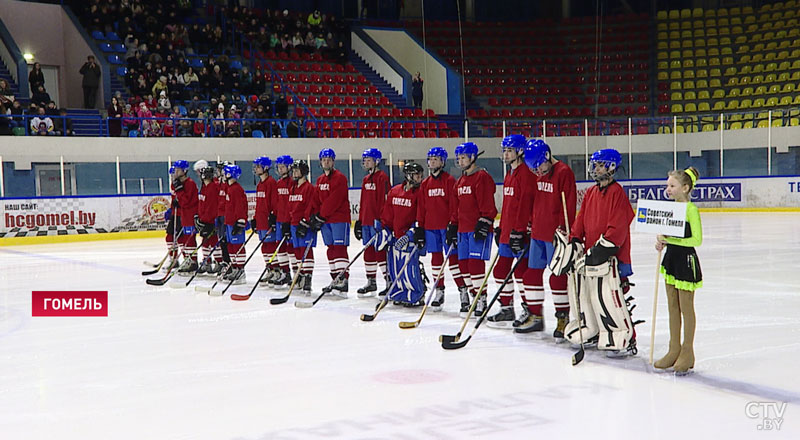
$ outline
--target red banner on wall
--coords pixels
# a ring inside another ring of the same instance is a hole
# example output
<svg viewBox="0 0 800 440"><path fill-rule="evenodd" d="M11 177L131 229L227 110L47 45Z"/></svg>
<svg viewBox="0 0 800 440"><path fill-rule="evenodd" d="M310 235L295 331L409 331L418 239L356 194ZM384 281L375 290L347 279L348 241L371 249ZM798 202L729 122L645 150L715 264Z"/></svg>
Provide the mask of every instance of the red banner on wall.
<svg viewBox="0 0 800 440"><path fill-rule="evenodd" d="M84 316L108 316L108 291L32 291L32 317Z"/></svg>

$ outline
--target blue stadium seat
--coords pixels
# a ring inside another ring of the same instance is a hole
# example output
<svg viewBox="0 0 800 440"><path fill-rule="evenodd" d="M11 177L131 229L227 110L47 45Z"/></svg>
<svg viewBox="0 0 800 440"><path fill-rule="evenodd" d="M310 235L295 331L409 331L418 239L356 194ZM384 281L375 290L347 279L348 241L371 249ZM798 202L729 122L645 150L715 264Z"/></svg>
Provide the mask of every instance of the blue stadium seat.
<svg viewBox="0 0 800 440"><path fill-rule="evenodd" d="M194 68L195 69L200 69L204 66L203 65L202 59L198 58L191 58L189 62L190 66Z"/></svg>
<svg viewBox="0 0 800 440"><path fill-rule="evenodd" d="M113 45L113 49L114 48L116 52L124 54L127 53L127 49L124 44L120 43L116 43L118 44Z"/></svg>
<svg viewBox="0 0 800 440"><path fill-rule="evenodd" d="M231 62L230 67L231 69L240 70L242 69L242 64L240 61L236 60L235 60Z"/></svg>
<svg viewBox="0 0 800 440"><path fill-rule="evenodd" d="M104 53L110 53L114 52L114 51L112 47L109 43L101 43L100 42L99 47Z"/></svg>
<svg viewBox="0 0 800 440"><path fill-rule="evenodd" d="M120 41L120 39L118 35L114 32L112 31L110 31L106 33L106 39L110 41Z"/></svg>
<svg viewBox="0 0 800 440"><path fill-rule="evenodd" d="M107 57L109 63L113 65L122 65L123 63L119 56L115 55L109 55L108 58Z"/></svg>
<svg viewBox="0 0 800 440"><path fill-rule="evenodd" d="M139 133L138 130L130 130L128 133L128 137L138 137Z"/></svg>
<svg viewBox="0 0 800 440"><path fill-rule="evenodd" d="M123 66L116 69L116 72L117 76L123 77L127 75L128 71L126 67Z"/></svg>
<svg viewBox="0 0 800 440"><path fill-rule="evenodd" d="M93 31L91 35L95 40L105 40L105 35L100 31Z"/></svg>
<svg viewBox="0 0 800 440"><path fill-rule="evenodd" d="M254 130L252 133L252 137L255 138L264 138L264 133L260 130Z"/></svg>
<svg viewBox="0 0 800 440"><path fill-rule="evenodd" d="M188 112L187 111L186 107L182 105L179 105L179 109L180 113L182 116L186 116Z"/></svg>

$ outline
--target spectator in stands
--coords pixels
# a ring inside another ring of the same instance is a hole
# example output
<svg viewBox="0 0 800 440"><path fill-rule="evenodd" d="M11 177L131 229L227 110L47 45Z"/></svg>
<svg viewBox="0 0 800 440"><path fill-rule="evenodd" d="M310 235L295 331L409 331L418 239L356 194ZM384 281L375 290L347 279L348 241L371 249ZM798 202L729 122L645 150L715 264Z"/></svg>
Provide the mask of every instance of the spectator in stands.
<svg viewBox="0 0 800 440"><path fill-rule="evenodd" d="M177 67L174 67L168 75L168 95L172 102L179 102L184 100L183 91L184 91L183 80L183 76Z"/></svg>
<svg viewBox="0 0 800 440"><path fill-rule="evenodd" d="M43 87L45 82L42 70L39 62L35 62L33 68L29 74L29 86L31 91L35 93L39 88L40 86Z"/></svg>
<svg viewBox="0 0 800 440"><path fill-rule="evenodd" d="M276 114L279 119L286 119L288 114L288 103L284 93L280 93L278 100L275 103L275 110Z"/></svg>
<svg viewBox="0 0 800 440"><path fill-rule="evenodd" d="M248 104L245 109L244 113L242 115L243 133L244 137L250 137L253 129L254 129L254 119L256 119L255 111L252 106Z"/></svg>
<svg viewBox="0 0 800 440"><path fill-rule="evenodd" d="M140 102L136 117L140 119L138 121L141 134L144 136L144 130L149 128L151 121L148 119L141 119L143 118L152 118L152 113L148 107L146 101Z"/></svg>
<svg viewBox="0 0 800 440"><path fill-rule="evenodd" d="M291 40L288 33L286 33L281 37L280 44L280 49L285 52L289 52L292 49Z"/></svg>
<svg viewBox="0 0 800 440"><path fill-rule="evenodd" d="M56 135L63 136L73 136L74 134L72 120L67 117L67 111L64 107L59 110L59 117L55 118L54 123L55 127L54 132Z"/></svg>
<svg viewBox="0 0 800 440"><path fill-rule="evenodd" d="M165 122L163 126L163 130L162 135L165 137L172 137L176 135L175 126L175 119L171 118L170 118L165 121Z"/></svg>
<svg viewBox="0 0 800 440"><path fill-rule="evenodd" d="M10 106L15 100L13 93L9 84L4 78L0 78L0 104L7 105L5 106Z"/></svg>
<svg viewBox="0 0 800 440"><path fill-rule="evenodd" d="M13 116L12 121L12 128L18 126L24 127L24 118L21 116L24 114L24 110L19 101L13 101L12 105L8 112L9 114Z"/></svg>
<svg viewBox="0 0 800 440"><path fill-rule="evenodd" d="M58 116L59 112L58 108L56 106L55 102L51 100L51 101L46 104L45 110L46 114L51 117Z"/></svg>
<svg viewBox="0 0 800 440"><path fill-rule="evenodd" d="M109 107L107 108L108 118L108 135L112 137L118 137L121 135L122 127L122 122L121 118L123 117L124 110L120 102L115 95L111 100Z"/></svg>
<svg viewBox="0 0 800 440"><path fill-rule="evenodd" d="M31 101L35 103L39 106L43 107L47 105L47 103L51 101L51 97L49 95L45 90L43 85L39 85L35 91L34 91L32 96Z"/></svg>
<svg viewBox="0 0 800 440"><path fill-rule="evenodd" d="M169 92L168 88L167 77L163 75L161 75L158 80L153 86L151 90L154 96L160 96L161 92Z"/></svg>
<svg viewBox="0 0 800 440"><path fill-rule="evenodd" d="M327 47L327 44L323 34L319 32L314 40L314 48L319 51L320 50L325 50L323 49Z"/></svg>
<svg viewBox="0 0 800 440"><path fill-rule="evenodd" d="M309 14L307 21L308 25L312 27L312 28L316 28L320 27L322 20L321 15L319 10L315 10L312 14Z"/></svg>
<svg viewBox="0 0 800 440"><path fill-rule="evenodd" d="M131 66L131 60L135 58L137 53L141 55L139 51L139 43L138 39L134 37L133 33L128 33L125 38L124 43L126 50L125 58L127 66Z"/></svg>
<svg viewBox="0 0 800 440"><path fill-rule="evenodd" d="M339 41L334 54L334 58L336 62L343 65L347 63L348 59L348 54L343 42Z"/></svg>
<svg viewBox="0 0 800 440"><path fill-rule="evenodd" d="M147 93L149 94L145 95L143 100L145 103L148 109L152 111L156 110L158 105L157 100L152 96L154 95Z"/></svg>
<svg viewBox="0 0 800 440"><path fill-rule="evenodd" d="M163 89L159 95L157 107L158 112L165 112L169 111L172 107L171 103L165 91Z"/></svg>
<svg viewBox="0 0 800 440"><path fill-rule="evenodd" d="M193 136L193 129L191 121L187 119L181 119L178 129L178 137L189 137Z"/></svg>
<svg viewBox="0 0 800 440"><path fill-rule="evenodd" d="M3 103L0 103L0 135L12 135L12 125L11 127L12 120L9 115L10 113L10 109L7 109Z"/></svg>
<svg viewBox="0 0 800 440"><path fill-rule="evenodd" d="M243 66L243 67L240 73L239 84L239 89L242 94L248 95L252 94L252 89L253 77L249 70L248 66Z"/></svg>
<svg viewBox="0 0 800 440"><path fill-rule="evenodd" d="M123 118L124 118L122 122L126 130L129 131L138 129L138 121L135 119L137 115L133 112L131 104L125 104L125 108L123 112Z"/></svg>
<svg viewBox="0 0 800 440"><path fill-rule="evenodd" d="M241 137L241 117L238 112L236 105L231 105L227 115L227 120L225 125L226 133L227 137Z"/></svg>
<svg viewBox="0 0 800 440"><path fill-rule="evenodd" d="M280 44L280 40L277 33L273 32L270 37L269 42L269 48L274 50L278 48Z"/></svg>
<svg viewBox="0 0 800 440"><path fill-rule="evenodd" d="M253 75L253 79L250 93L255 95L259 95L263 94L266 88L264 80L264 76L258 68Z"/></svg>
<svg viewBox="0 0 800 440"><path fill-rule="evenodd" d="M192 67L190 66L183 75L183 84L187 87L193 88L198 86L199 82L198 75L194 71Z"/></svg>
<svg viewBox="0 0 800 440"><path fill-rule="evenodd" d="M307 51L311 52L314 50L315 44L315 39L313 33L309 30L306 35L304 43L304 47Z"/></svg>
<svg viewBox="0 0 800 440"><path fill-rule="evenodd" d="M136 82L131 91L135 96L144 97L150 90L150 86L149 88L144 74L139 74Z"/></svg>
<svg viewBox="0 0 800 440"><path fill-rule="evenodd" d="M213 68L213 73L211 74L210 83L208 91L212 93L225 93L224 87L225 83L225 79L222 73L221 69L219 65L215 65Z"/></svg>
<svg viewBox="0 0 800 440"><path fill-rule="evenodd" d="M222 136L225 132L226 118L225 111L225 107L223 103L219 103L217 107L217 111L214 117L213 122L213 136Z"/></svg>
<svg viewBox="0 0 800 440"><path fill-rule="evenodd" d="M197 119L193 122L193 135L196 137L205 137L206 135L205 128L206 130L206 114L202 111L198 111L197 116L196 114Z"/></svg>
<svg viewBox="0 0 800 440"><path fill-rule="evenodd" d="M412 80L412 96L414 107L421 108L423 99L423 80L420 75L418 71Z"/></svg>
<svg viewBox="0 0 800 440"><path fill-rule="evenodd" d="M31 119L31 133L35 135L54 135L54 127L52 119L46 115L44 107L38 107L38 113L35 117Z"/></svg>
<svg viewBox="0 0 800 440"><path fill-rule="evenodd" d="M87 58L87 62L84 63L80 70L80 74L83 74L82 86L84 94L84 108L89 109L95 108L96 103L97 91L101 77L101 73L99 65L96 62L94 56L90 55Z"/></svg>

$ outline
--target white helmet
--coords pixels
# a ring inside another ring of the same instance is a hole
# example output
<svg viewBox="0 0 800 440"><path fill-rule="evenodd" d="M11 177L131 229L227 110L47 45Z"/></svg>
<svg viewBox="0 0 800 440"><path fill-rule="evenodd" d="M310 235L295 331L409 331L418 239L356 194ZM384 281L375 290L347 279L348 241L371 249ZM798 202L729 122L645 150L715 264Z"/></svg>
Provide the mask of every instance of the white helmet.
<svg viewBox="0 0 800 440"><path fill-rule="evenodd" d="M197 172L199 172L201 169L209 167L208 162L205 160L200 160L196 162L195 162L193 166L193 170Z"/></svg>

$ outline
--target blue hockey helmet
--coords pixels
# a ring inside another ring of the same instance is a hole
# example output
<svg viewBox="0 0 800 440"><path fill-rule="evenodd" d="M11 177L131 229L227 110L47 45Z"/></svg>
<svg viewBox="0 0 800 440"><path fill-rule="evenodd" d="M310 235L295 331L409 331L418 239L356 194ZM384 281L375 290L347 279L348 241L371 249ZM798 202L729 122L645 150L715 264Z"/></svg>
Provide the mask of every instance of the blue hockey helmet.
<svg viewBox="0 0 800 440"><path fill-rule="evenodd" d="M175 173L175 168L174 166L170 166L168 171L170 175Z"/></svg>
<svg viewBox="0 0 800 440"><path fill-rule="evenodd" d="M224 173L227 178L233 179L237 179L241 176L242 172L241 168L238 165L234 164L229 164L224 167Z"/></svg>
<svg viewBox="0 0 800 440"><path fill-rule="evenodd" d="M551 159L551 151L549 145L540 139L531 139L527 144L525 148L525 161L528 167L535 170L543 163Z"/></svg>
<svg viewBox="0 0 800 440"><path fill-rule="evenodd" d="M512 134L507 136L502 140L501 145L501 150L508 148L512 148L518 152L526 148L527 141L525 136L517 134Z"/></svg>
<svg viewBox="0 0 800 440"><path fill-rule="evenodd" d="M172 166L170 170L171 175L175 170L180 169L181 169L186 173L190 167L189 162L185 160L176 160L172 165Z"/></svg>
<svg viewBox="0 0 800 440"><path fill-rule="evenodd" d="M468 156L472 156L477 157L479 149L475 143L471 142L466 142L459 145L455 148L454 154L457 156L463 154Z"/></svg>
<svg viewBox="0 0 800 440"><path fill-rule="evenodd" d="M288 167L291 166L294 161L294 160L291 156L287 155L280 155L275 161L276 164L280 164L284 165Z"/></svg>
<svg viewBox="0 0 800 440"><path fill-rule="evenodd" d="M433 147L428 151L427 156L428 158L433 157L440 157L442 161L446 161L448 157L448 154L446 149L442 147L438 146L434 147Z"/></svg>
<svg viewBox="0 0 800 440"><path fill-rule="evenodd" d="M364 150L362 154L362 159L367 158L372 158L377 162L381 160L382 159L382 155L381 151L376 148L369 148L365 150Z"/></svg>
<svg viewBox="0 0 800 440"><path fill-rule="evenodd" d="M593 153L590 159L590 165L589 173L595 181L607 179L614 175L622 162L622 156L616 149L602 149ZM596 171L596 165L598 164L603 165L606 171L605 173L599 175Z"/></svg>
<svg viewBox="0 0 800 440"><path fill-rule="evenodd" d="M335 160L336 156L336 155L333 149L329 148L325 148L320 151L319 155L319 159L321 159L325 157L329 157Z"/></svg>
<svg viewBox="0 0 800 440"><path fill-rule="evenodd" d="M272 161L269 157L265 156L262 156L257 158L253 161L254 166L255 165L260 166L265 170L271 167L272 163Z"/></svg>

